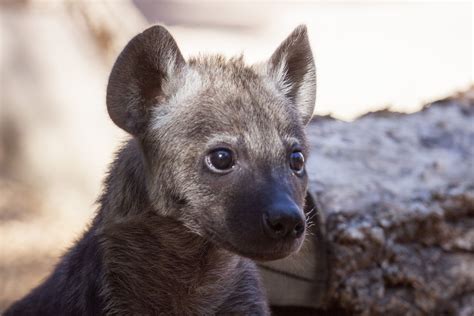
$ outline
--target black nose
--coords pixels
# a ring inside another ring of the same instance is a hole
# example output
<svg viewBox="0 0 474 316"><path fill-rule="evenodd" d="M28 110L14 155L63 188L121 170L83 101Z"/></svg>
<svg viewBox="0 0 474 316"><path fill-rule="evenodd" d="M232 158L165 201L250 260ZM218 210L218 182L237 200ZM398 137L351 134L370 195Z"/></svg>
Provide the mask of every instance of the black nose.
<svg viewBox="0 0 474 316"><path fill-rule="evenodd" d="M263 216L263 225L265 233L270 237L276 239L281 239L286 237L291 238L299 238L305 232L305 221L301 210L293 201L289 200L289 201L280 202L267 209Z"/></svg>

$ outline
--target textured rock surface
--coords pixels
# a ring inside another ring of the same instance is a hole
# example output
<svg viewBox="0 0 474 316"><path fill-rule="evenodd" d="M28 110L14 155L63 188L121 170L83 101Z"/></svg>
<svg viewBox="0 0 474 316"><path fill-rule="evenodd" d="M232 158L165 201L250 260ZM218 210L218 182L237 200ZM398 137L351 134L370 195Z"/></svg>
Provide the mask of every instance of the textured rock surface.
<svg viewBox="0 0 474 316"><path fill-rule="evenodd" d="M351 123L322 118L314 120L308 129L313 155L308 164L311 182L311 190L316 196L325 221L326 238L329 250L328 258L329 276L326 306L339 308L356 314L420 315L437 314L474 315L474 101L472 91L461 96L436 102L417 113L408 115L386 112L371 113Z"/></svg>

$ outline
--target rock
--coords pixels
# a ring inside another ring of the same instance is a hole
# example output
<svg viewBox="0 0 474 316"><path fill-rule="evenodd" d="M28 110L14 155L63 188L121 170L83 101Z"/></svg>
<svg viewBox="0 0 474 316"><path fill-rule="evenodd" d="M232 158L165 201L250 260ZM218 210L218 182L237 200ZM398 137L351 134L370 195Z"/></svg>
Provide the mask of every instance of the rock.
<svg viewBox="0 0 474 316"><path fill-rule="evenodd" d="M371 315L428 315L439 314L472 315L474 311L474 101L472 90L460 96L436 102L416 113L408 115L366 115L350 123L329 119L319 119L308 126L308 136L313 150L307 166L310 179L310 190L314 195L324 221L319 228L328 253L314 250L312 261L327 260L327 278L322 277L321 263L309 269L313 283L328 282L318 291L313 289L313 296L306 294L303 302L293 301L283 305L312 306L326 311L336 309L350 314ZM288 259L278 263L281 271L290 270ZM266 284L278 277L263 274ZM306 261L311 254L302 253L297 261ZM275 295L271 296L272 304L281 305ZM310 244L321 243L310 238ZM288 287L278 290L289 292Z"/></svg>

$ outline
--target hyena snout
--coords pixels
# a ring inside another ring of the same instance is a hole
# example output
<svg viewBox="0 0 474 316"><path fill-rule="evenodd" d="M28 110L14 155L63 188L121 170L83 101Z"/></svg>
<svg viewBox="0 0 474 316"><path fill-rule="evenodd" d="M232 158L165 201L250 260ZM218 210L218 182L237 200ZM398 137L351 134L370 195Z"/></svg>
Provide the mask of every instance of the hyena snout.
<svg viewBox="0 0 474 316"><path fill-rule="evenodd" d="M266 235L271 238L276 239L297 239L301 237L305 230L305 221L303 213L293 200L288 197L284 197L279 199L265 210L263 217L263 228Z"/></svg>

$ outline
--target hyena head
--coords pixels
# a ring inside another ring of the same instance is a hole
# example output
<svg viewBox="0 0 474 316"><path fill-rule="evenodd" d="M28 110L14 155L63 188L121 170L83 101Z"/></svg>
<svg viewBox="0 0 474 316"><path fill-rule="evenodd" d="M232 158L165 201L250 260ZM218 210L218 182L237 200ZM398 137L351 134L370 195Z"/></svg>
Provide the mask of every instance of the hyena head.
<svg viewBox="0 0 474 316"><path fill-rule="evenodd" d="M132 39L119 56L111 72L107 92L107 104L109 115L117 125L135 137L140 144L147 171L147 189L153 209L161 215L173 217L201 236L232 252L258 260L271 260L284 257L301 248L306 226L303 208L307 184L307 175L304 165L308 150L303 129L311 117L315 101L315 68L305 26L297 27L267 61L256 65L246 66L242 58L226 59L220 56L198 57L185 61L174 39L163 26L153 26Z"/></svg>

